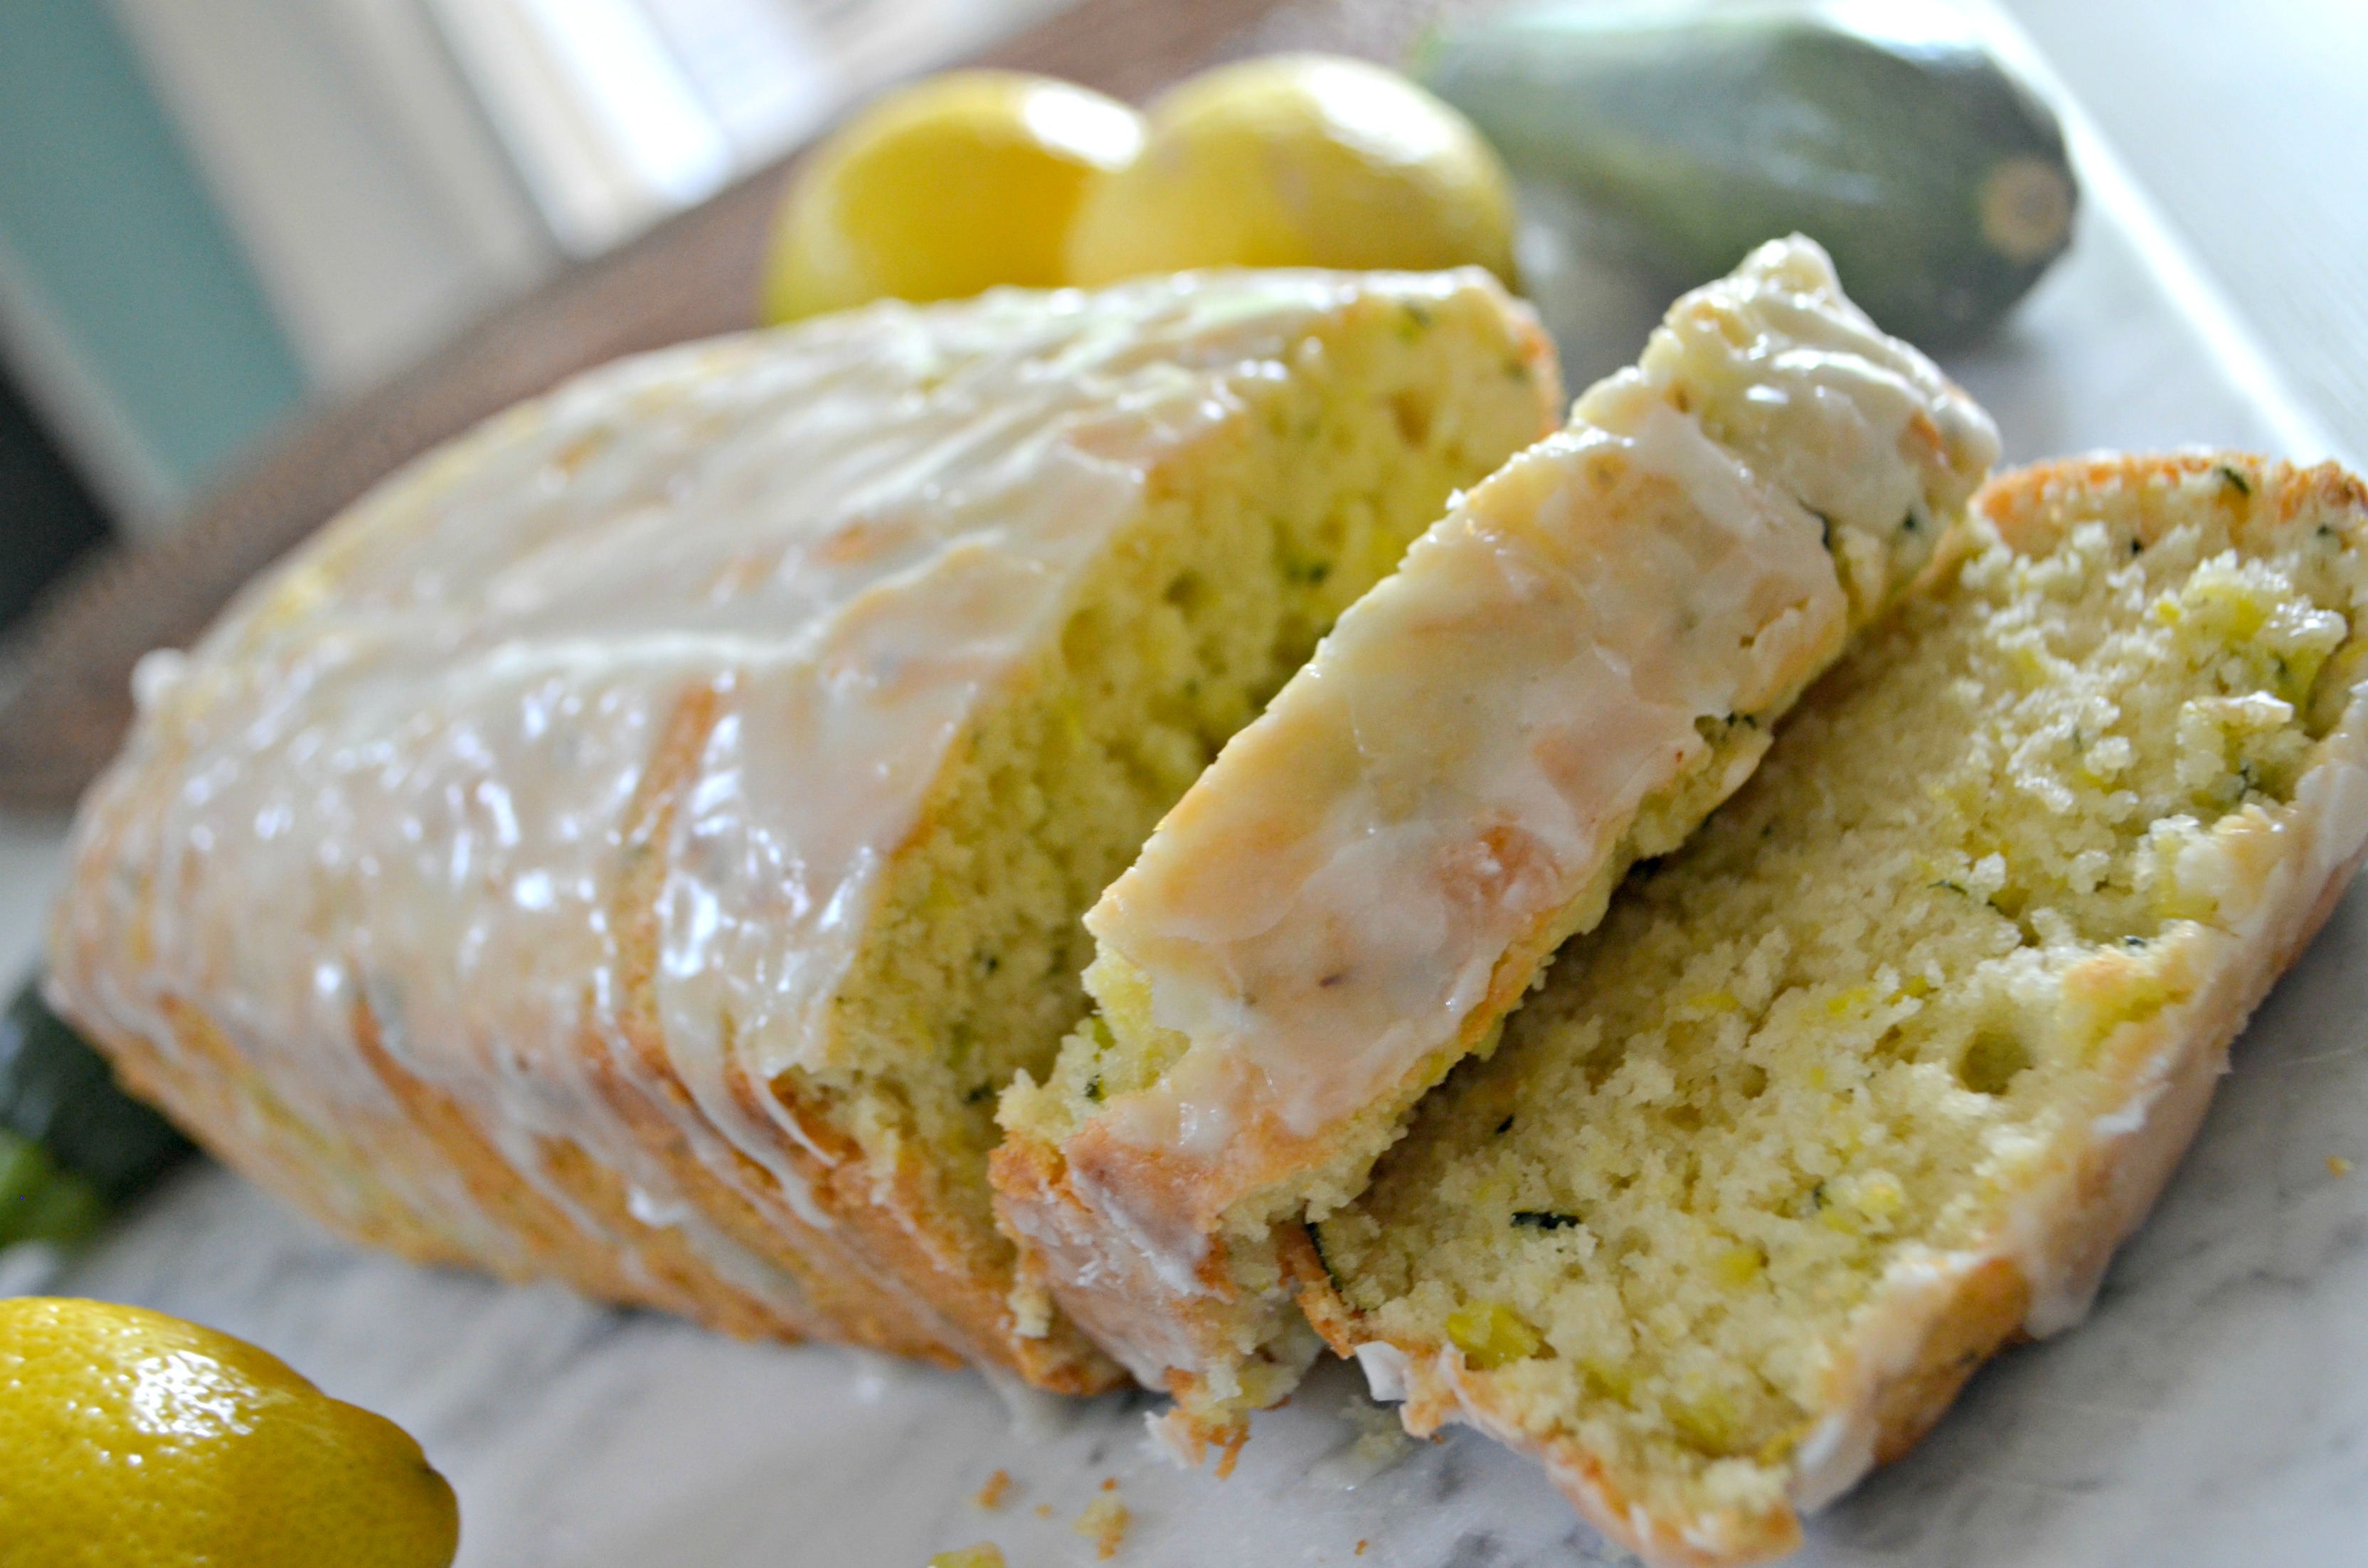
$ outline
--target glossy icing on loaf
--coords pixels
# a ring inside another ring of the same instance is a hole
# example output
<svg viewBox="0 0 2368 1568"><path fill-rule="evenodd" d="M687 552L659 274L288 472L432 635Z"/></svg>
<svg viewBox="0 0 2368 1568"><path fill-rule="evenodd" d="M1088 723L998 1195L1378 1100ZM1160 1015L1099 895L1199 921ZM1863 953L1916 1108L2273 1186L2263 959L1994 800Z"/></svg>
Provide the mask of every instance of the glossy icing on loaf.
<svg viewBox="0 0 2368 1568"><path fill-rule="evenodd" d="M155 653L140 671L141 721L124 756L85 802L76 838L85 875L58 912L53 983L63 1004L105 1037L136 1040L195 1077L214 1071L181 1048L192 1013L222 1037L292 1125L350 1131L404 1122L370 1051L435 1087L558 1210L631 1274L644 1259L549 1171L554 1145L580 1146L627 1182L633 1220L687 1242L706 1266L794 1323L807 1315L791 1278L718 1230L612 1097L618 1078L645 1094L708 1175L762 1210L771 1184L807 1224L830 1229L784 1147L831 1159L770 1096L734 1092L830 1053L829 1004L859 949L880 881L964 726L1067 612L1074 581L1142 507L1148 472L1235 414L1246 384L1281 377L1311 328L1363 297L1433 301L1487 284L1475 274L1376 277L1305 272L1180 275L1089 294L997 291L970 304L919 310L891 303L797 328L694 345L615 364L502 416L397 476L245 595L189 654ZM530 1265L459 1173L432 1162L384 1162L359 1176L322 1161L320 1202L356 1213L389 1195L430 1230L499 1267ZM662 856L656 970L646 982L677 1098L627 1050L614 891L644 855ZM633 838L633 802L678 707L693 699L715 709L660 845Z"/></svg>
<svg viewBox="0 0 2368 1568"><path fill-rule="evenodd" d="M1709 751L1702 728L1776 701L1839 652L1853 601L1875 606L1911 571L1995 460L1998 441L1987 415L1912 349L1882 335L1842 296L1823 252L1798 238L1765 246L1731 277L1679 301L1635 368L1591 388L1565 430L1515 459L1415 545L1402 569L1352 608L1303 671L1185 798L1087 919L1100 946L1147 975L1154 1021L1192 1043L1157 1085L1113 1102L1099 1119L1114 1142L1222 1163L1231 1139L1261 1118L1303 1139L1367 1106L1452 1038L1490 992L1501 959L1596 874L1645 801ZM1193 1290L1202 1238L1161 1201L1111 1188L1099 1197L1179 1289ZM1634 510L1634 548L1601 535L1610 508Z"/></svg>

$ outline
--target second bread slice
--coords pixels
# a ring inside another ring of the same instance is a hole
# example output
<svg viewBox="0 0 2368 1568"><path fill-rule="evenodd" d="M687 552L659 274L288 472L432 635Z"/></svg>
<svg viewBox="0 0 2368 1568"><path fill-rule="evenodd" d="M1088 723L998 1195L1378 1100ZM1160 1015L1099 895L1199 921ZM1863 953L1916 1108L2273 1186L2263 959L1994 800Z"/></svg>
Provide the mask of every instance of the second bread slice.
<svg viewBox="0 0 2368 1568"><path fill-rule="evenodd" d="M1323 1276L1306 1305L1418 1432L1462 1418L1537 1454L1583 1513L1657 1565L1759 1562L1799 1542L1798 1518L1915 1441L2004 1339L2068 1327L2195 1131L2237 1028L2328 913L2368 840L2368 492L2341 471L2195 457L2061 462L1994 484L1946 568L1803 701L1755 778L1679 856L1631 879L1601 928L1570 945L1488 1062L1470 1063L1432 1096L1360 1199L1316 1228Z"/></svg>
<svg viewBox="0 0 2368 1568"><path fill-rule="evenodd" d="M1635 367L1581 398L1569 426L1488 478L1413 547L1398 573L1355 606L1309 665L1191 789L1087 918L1098 952L1086 976L1101 1015L1068 1040L1048 1085L1021 1076L1001 1108L1009 1138L996 1157L998 1217L1021 1244L1024 1270L1144 1382L1177 1393L1176 1437L1237 1442L1247 1413L1287 1393L1316 1346L1294 1307L1287 1240L1355 1193L1416 1100L1492 1033L1563 938L1594 925L1629 862L1668 852L1752 771L1777 716L1918 570L1997 453L1988 419L1911 347L1884 336L1843 297L1824 253L1801 238L1763 246L1733 276L1679 300Z"/></svg>

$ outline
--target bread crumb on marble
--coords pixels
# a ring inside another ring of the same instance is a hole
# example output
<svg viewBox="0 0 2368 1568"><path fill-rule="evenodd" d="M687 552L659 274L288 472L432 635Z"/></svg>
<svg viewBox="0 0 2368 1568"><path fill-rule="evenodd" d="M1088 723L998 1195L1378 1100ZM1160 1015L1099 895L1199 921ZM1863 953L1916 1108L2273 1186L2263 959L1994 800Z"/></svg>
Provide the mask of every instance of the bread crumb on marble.
<svg viewBox="0 0 2368 1568"><path fill-rule="evenodd" d="M1097 1559L1107 1560L1116 1555L1131 1521L1130 1512L1115 1494L1115 1478L1105 1483L1105 1494L1089 1504L1072 1527L1076 1534L1094 1542Z"/></svg>

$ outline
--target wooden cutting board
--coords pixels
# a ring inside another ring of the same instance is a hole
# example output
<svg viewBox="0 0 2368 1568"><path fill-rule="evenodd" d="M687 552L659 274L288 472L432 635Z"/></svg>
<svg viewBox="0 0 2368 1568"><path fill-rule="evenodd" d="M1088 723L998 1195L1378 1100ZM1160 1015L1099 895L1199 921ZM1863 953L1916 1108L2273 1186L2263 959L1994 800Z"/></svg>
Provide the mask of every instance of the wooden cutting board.
<svg viewBox="0 0 2368 1568"><path fill-rule="evenodd" d="M191 642L246 581L403 463L495 412L586 369L622 355L754 325L758 268L779 192L794 153L606 257L571 270L529 298L479 323L418 365L364 395L301 416L197 506L182 529L160 543L113 547L37 614L12 650L19 681L0 702L0 811L53 811L68 807L118 748L131 721L130 671L146 651ZM1136 102L1214 61L1278 49L1313 47L1394 61L1440 5L1417 0L1090 0L984 55L977 63L1052 74Z"/></svg>

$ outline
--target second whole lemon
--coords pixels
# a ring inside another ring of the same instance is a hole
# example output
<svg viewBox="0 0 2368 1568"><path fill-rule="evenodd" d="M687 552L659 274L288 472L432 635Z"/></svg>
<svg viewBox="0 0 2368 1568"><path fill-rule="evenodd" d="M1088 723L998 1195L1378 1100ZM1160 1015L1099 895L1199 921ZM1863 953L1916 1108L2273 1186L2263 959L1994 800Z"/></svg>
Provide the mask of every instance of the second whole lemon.
<svg viewBox="0 0 2368 1568"><path fill-rule="evenodd" d="M965 298L999 283L1048 288L1062 283L1064 238L1087 180L1133 159L1142 142L1142 124L1133 108L1102 95L1050 78L992 71L962 71L932 77L879 99L826 139L800 168L785 199L768 262L763 312L776 324L891 296L915 301Z"/></svg>
<svg viewBox="0 0 2368 1568"><path fill-rule="evenodd" d="M1315 54L1284 54L1224 66L1190 79L1151 105L1143 154L1094 182L1069 235L1069 280L1092 286L1147 272L1220 266L1429 269L1475 263L1512 280L1515 210L1509 177L1495 152L1461 113L1401 75L1359 60Z"/></svg>
<svg viewBox="0 0 2368 1568"><path fill-rule="evenodd" d="M327 1397L275 1357L233 1337L143 1309L73 1299L14 1298L0 1302L0 1568L442 1568L457 1551L458 1517L453 1494L407 1434L381 1417Z"/></svg>

